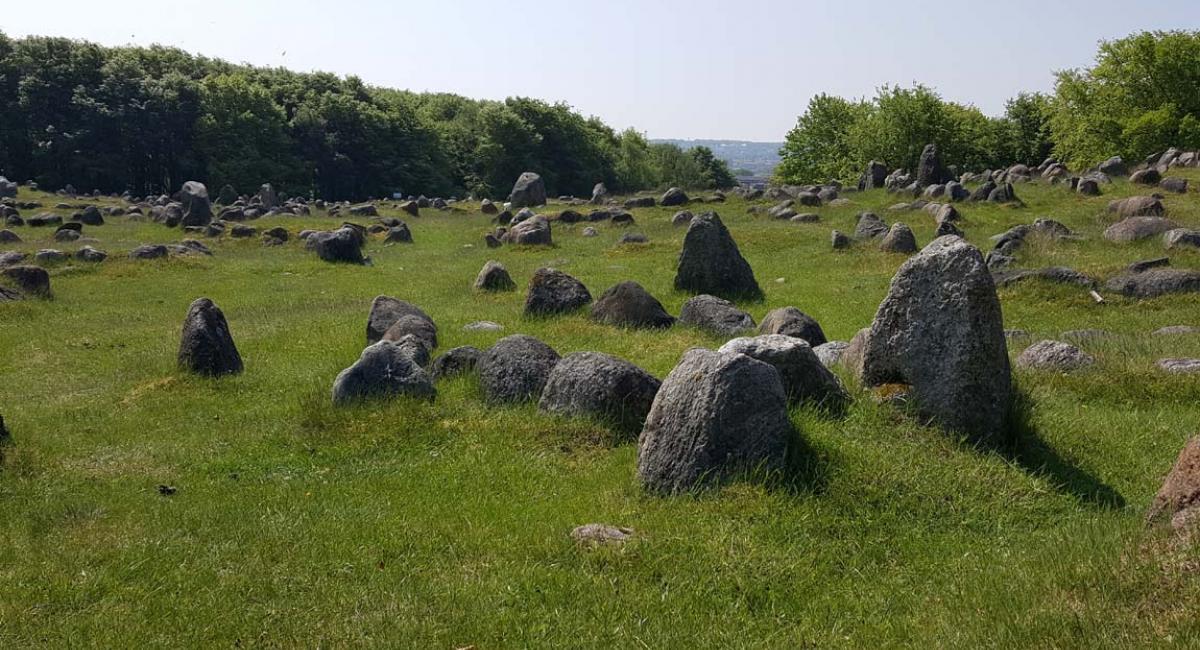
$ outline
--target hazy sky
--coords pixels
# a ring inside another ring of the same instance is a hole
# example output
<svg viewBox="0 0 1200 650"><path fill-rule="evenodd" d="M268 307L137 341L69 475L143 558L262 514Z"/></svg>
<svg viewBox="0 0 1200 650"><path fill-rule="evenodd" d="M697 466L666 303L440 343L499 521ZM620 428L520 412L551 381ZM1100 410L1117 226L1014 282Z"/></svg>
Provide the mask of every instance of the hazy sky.
<svg viewBox="0 0 1200 650"><path fill-rule="evenodd" d="M879 85L919 82L935 87L945 98L974 104L990 115L1001 113L1005 99L1022 90L1051 90L1054 70L1084 66L1092 62L1097 42L1145 29L1200 29L1200 0L965 0L957 2L914 0L585 0L422 0L418 2L375 0L209 0L202 2L170 0L46 0L5 2L0 28L11 36L38 34L81 38L108 45L159 43L237 62L357 75L370 84L498 99L518 95L568 103L619 128L633 126L653 137L781 140L811 96L823 92L851 97L871 96Z"/></svg>

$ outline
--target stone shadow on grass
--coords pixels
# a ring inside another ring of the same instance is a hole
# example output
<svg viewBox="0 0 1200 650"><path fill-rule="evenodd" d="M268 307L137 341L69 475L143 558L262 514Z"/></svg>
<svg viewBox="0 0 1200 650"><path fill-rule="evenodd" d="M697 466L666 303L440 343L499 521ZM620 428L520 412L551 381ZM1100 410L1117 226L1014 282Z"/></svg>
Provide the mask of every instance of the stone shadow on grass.
<svg viewBox="0 0 1200 650"><path fill-rule="evenodd" d="M1077 466L1062 456L1042 439L1033 420L1033 402L1023 390L1014 389L1014 399L1008 416L1009 442L1001 445L994 445L992 449L1028 473L1047 477L1057 490L1071 495L1081 502L1108 509L1119 509L1125 506L1126 500L1117 490L1106 484L1093 474Z"/></svg>

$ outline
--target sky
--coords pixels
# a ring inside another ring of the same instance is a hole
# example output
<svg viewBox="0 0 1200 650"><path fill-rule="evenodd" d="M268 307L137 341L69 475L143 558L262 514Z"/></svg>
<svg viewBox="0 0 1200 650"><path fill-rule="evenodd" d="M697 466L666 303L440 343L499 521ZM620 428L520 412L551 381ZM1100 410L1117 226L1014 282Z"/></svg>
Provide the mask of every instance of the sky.
<svg viewBox="0 0 1200 650"><path fill-rule="evenodd" d="M1085 67L1093 61L1098 42L1143 30L1200 29L1200 0L963 0L955 2L916 0L509 0L341 0L337 2L308 0L46 0L5 3L0 29L13 38L33 34L79 38L106 45L168 45L233 62L358 76L369 84L421 91L453 92L482 100L521 96L564 102L617 128L633 127L653 138L782 140L814 94L826 93L852 98L871 97L879 86L921 83L934 88L946 99L976 106L989 115L1002 114L1005 100L1022 91L1052 91L1055 70Z"/></svg>

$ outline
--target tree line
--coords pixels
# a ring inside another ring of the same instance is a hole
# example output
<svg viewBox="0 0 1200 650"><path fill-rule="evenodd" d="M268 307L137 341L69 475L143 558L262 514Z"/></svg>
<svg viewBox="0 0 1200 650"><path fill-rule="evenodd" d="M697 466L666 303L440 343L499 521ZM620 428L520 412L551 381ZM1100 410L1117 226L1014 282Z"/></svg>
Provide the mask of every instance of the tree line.
<svg viewBox="0 0 1200 650"><path fill-rule="evenodd" d="M1084 169L1117 155L1132 163L1171 147L1200 150L1200 31L1141 32L1122 39L1102 42L1091 69L1058 71L1053 94L1023 93L1008 101L1003 116L989 117L974 107L944 100L935 90L921 85L881 88L873 99L850 100L825 94L813 98L786 138L776 178L788 183L855 182L868 162L877 159L892 168L915 169L924 144L937 143L944 162L964 171L1004 168L1017 163L1035 165L1052 156L1074 169Z"/></svg>
<svg viewBox="0 0 1200 650"><path fill-rule="evenodd" d="M686 150L672 144L652 144L637 130L615 131L597 118L583 116L567 105L523 98L484 102L450 94L412 92L370 86L357 77L238 65L167 47L105 47L85 41L34 36L13 40L0 31L0 175L53 190L71 184L81 190L146 194L176 191L185 180L201 180L213 188L228 184L245 193L268 181L285 194L344 200L411 194L504 197L522 171L540 172L550 193L590 196L594 183L604 182L611 192L629 192L673 186L698 189L731 187L735 182L726 165L704 146Z"/></svg>

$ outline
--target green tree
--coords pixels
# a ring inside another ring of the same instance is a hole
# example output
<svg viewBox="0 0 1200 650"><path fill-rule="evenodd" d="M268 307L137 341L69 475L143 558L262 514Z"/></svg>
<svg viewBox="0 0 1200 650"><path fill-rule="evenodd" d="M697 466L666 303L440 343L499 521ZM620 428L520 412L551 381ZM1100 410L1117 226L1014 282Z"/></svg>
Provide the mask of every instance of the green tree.
<svg viewBox="0 0 1200 650"><path fill-rule="evenodd" d="M206 78L200 86L201 115L196 124L196 152L206 164L208 181L217 188L228 183L243 191L251 191L264 182L270 182L288 192L303 192L303 178L297 179L298 161L294 160L292 146L287 133L287 125L283 110L277 105L267 89L241 75L222 74Z"/></svg>
<svg viewBox="0 0 1200 650"><path fill-rule="evenodd" d="M782 182L798 184L824 182L832 179L849 179L855 177L865 163L862 159L862 153L854 147L851 139L854 132L871 113L872 107L862 102L852 102L838 97L822 94L811 99L805 112L799 118L795 127L787 134L785 143L780 152L781 161L775 173Z"/></svg>

